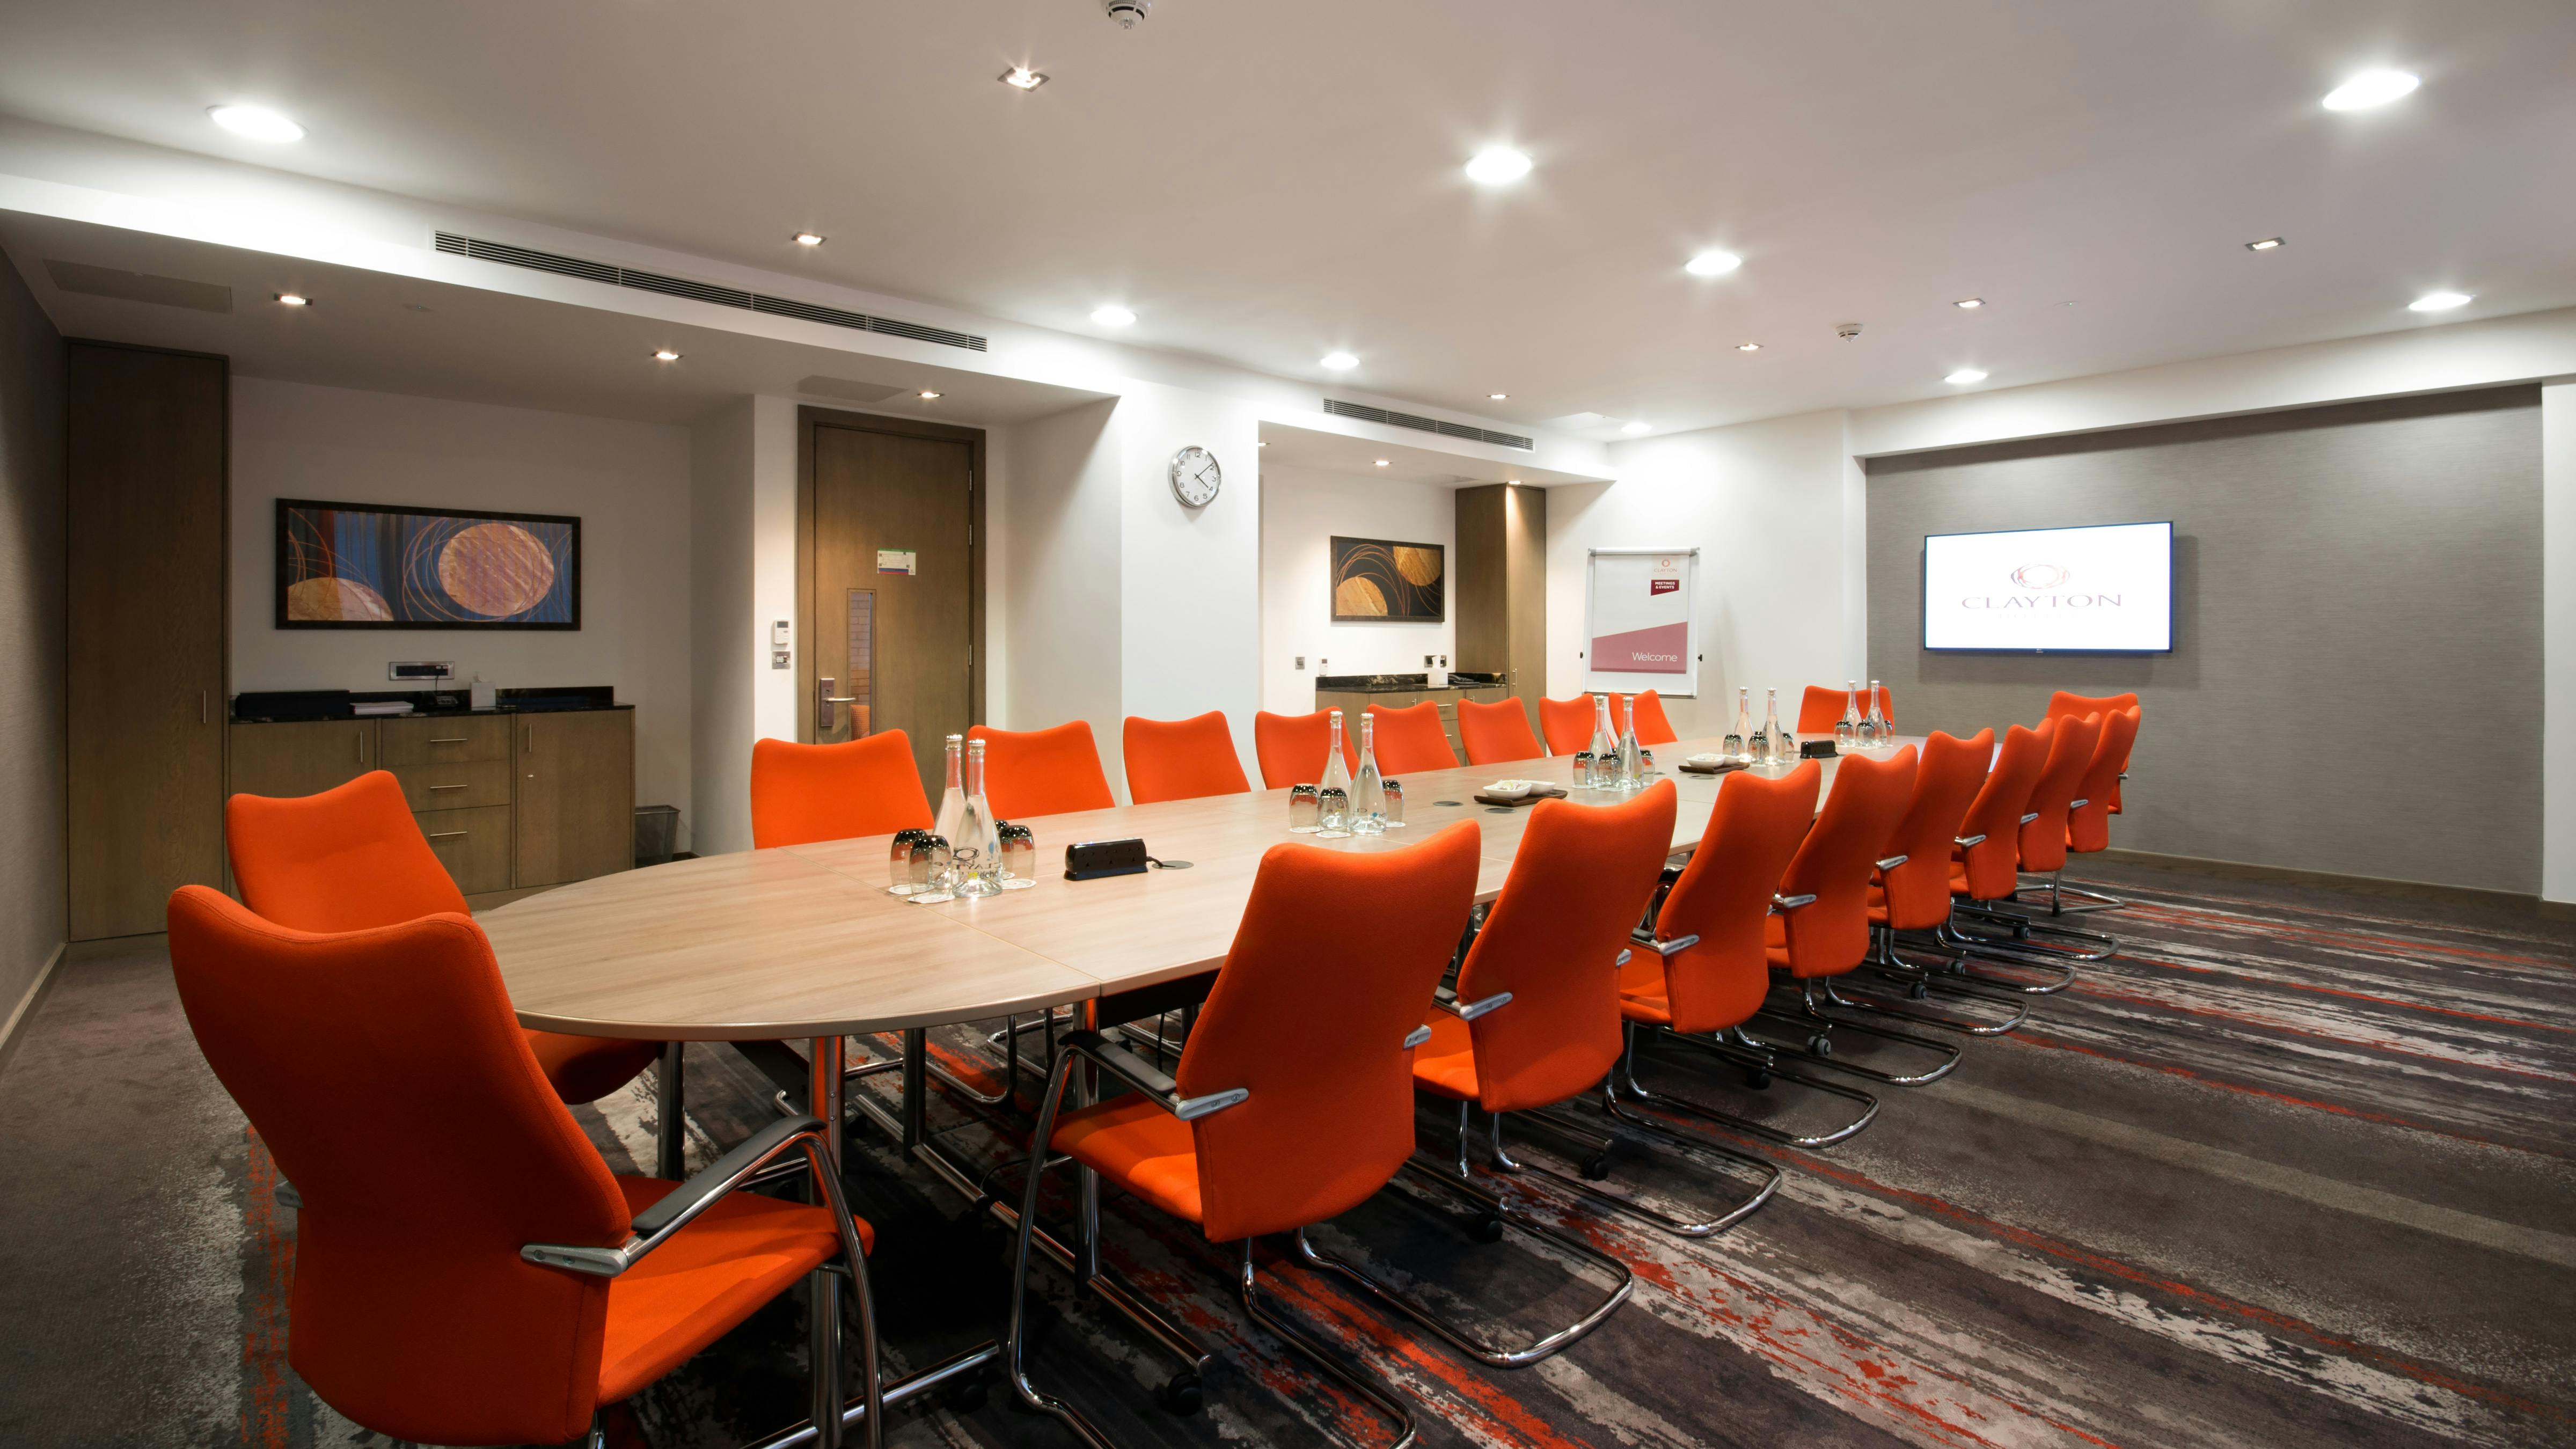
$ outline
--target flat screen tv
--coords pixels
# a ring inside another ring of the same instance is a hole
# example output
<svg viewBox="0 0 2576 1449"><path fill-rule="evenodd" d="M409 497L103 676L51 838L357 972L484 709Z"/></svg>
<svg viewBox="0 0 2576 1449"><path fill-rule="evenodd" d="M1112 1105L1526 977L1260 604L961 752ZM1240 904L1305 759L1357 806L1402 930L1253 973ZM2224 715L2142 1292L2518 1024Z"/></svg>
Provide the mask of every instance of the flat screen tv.
<svg viewBox="0 0 2576 1449"><path fill-rule="evenodd" d="M1923 546L1923 648L1956 652L2142 654L2172 651L2172 523L2165 522L1926 536Z"/></svg>

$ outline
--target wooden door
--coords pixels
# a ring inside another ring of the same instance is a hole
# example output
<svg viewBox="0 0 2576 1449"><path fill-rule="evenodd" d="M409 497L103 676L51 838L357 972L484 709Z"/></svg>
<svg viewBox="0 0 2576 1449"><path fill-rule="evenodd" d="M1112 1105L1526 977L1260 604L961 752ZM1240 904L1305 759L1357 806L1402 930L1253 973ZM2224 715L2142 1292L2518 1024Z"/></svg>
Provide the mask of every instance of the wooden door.
<svg viewBox="0 0 2576 1449"><path fill-rule="evenodd" d="M77 342L68 348L68 934L77 941L164 930L167 896L180 884L222 884L227 694L227 363L219 358Z"/></svg>
<svg viewBox="0 0 2576 1449"><path fill-rule="evenodd" d="M382 765L375 720L334 720L302 722L244 723L230 729L230 792L281 798L295 798L319 793L350 781Z"/></svg>
<svg viewBox="0 0 2576 1449"><path fill-rule="evenodd" d="M633 749L631 709L532 714L513 720L515 789L515 885L522 888L565 883L631 868L633 839Z"/></svg>
<svg viewBox="0 0 2576 1449"><path fill-rule="evenodd" d="M905 731L933 799L942 784L942 740L975 722L976 552L972 544L975 443L964 430L941 428L937 437L823 421L810 421L809 588L801 623L807 661L801 738L828 743L895 728Z"/></svg>

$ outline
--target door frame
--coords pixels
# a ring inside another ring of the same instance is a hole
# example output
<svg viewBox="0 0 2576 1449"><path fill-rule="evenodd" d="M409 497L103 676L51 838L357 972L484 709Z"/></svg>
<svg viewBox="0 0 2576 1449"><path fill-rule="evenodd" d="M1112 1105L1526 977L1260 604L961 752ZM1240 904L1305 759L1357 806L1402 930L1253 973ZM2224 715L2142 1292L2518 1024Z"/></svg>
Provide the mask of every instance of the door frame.
<svg viewBox="0 0 2576 1449"><path fill-rule="evenodd" d="M815 432L826 427L967 444L969 449L969 645L971 654L969 724L984 723L987 705L987 523L986 432L982 428L801 405L797 417L797 595L795 611L795 669L797 693L797 741L814 743L815 654L806 642L816 638L814 613L815 557L814 538Z"/></svg>

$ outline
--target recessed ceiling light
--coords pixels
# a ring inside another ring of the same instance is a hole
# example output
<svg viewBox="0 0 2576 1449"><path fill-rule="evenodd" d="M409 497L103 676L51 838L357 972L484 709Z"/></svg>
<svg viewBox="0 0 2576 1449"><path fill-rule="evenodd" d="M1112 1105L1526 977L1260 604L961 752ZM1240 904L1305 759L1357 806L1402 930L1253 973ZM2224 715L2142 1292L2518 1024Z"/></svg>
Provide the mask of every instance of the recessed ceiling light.
<svg viewBox="0 0 2576 1449"><path fill-rule="evenodd" d="M1500 185L1519 180L1530 172L1533 163L1527 154L1507 146L1493 146L1480 151L1467 163L1465 170L1470 179L1485 185Z"/></svg>
<svg viewBox="0 0 2576 1449"><path fill-rule="evenodd" d="M1761 350L1762 344L1756 341L1748 341L1737 345L1736 350L1744 352L1753 352Z"/></svg>
<svg viewBox="0 0 2576 1449"><path fill-rule="evenodd" d="M1985 371L1972 368L1961 368L1945 376L1944 382L1954 385L1969 385L1985 380L1988 375Z"/></svg>
<svg viewBox="0 0 2576 1449"><path fill-rule="evenodd" d="M918 392L918 397L924 400L935 400L940 398L943 394L937 390L923 389Z"/></svg>
<svg viewBox="0 0 2576 1449"><path fill-rule="evenodd" d="M2420 84L2419 78L2411 73L2392 69L2375 69L2362 72L2349 78L2326 95L2321 102L2326 109L2340 111L2371 109L2391 103L2413 92Z"/></svg>
<svg viewBox="0 0 2576 1449"><path fill-rule="evenodd" d="M1003 83L1021 91L1032 91L1046 83L1050 77L1025 66L1015 66L1000 75L998 79Z"/></svg>
<svg viewBox="0 0 2576 1449"><path fill-rule="evenodd" d="M209 115L220 126L251 139L272 142L290 142L302 139L306 133L302 127L282 114L263 107L239 105L220 105L209 108Z"/></svg>
<svg viewBox="0 0 2576 1449"><path fill-rule="evenodd" d="M2263 252L2278 249L2285 245L2285 238L2275 236L2245 243L2246 249L2257 252Z"/></svg>
<svg viewBox="0 0 2576 1449"><path fill-rule="evenodd" d="M1389 467L1391 460L1385 459L1376 459L1373 464L1378 467Z"/></svg>
<svg viewBox="0 0 2576 1449"><path fill-rule="evenodd" d="M283 293L274 294L274 299L280 304L291 307L302 307L310 305L311 299L298 293Z"/></svg>
<svg viewBox="0 0 2576 1449"><path fill-rule="evenodd" d="M1983 299L1978 297L1969 297L1954 302L1954 306L1963 310L1974 310L1980 308L1984 305Z"/></svg>
<svg viewBox="0 0 2576 1449"><path fill-rule="evenodd" d="M1268 444L1267 440L1258 440L1256 443L1256 447L1266 447Z"/></svg>
<svg viewBox="0 0 2576 1449"><path fill-rule="evenodd" d="M1627 422L1622 429L1623 433L1633 436L1644 434L1652 430L1652 423L1641 420Z"/></svg>
<svg viewBox="0 0 2576 1449"><path fill-rule="evenodd" d="M666 348L654 350L652 355L655 359L666 362L679 360L682 355L676 351Z"/></svg>
<svg viewBox="0 0 2576 1449"><path fill-rule="evenodd" d="M1109 327L1124 327L1132 325L1136 320L1136 314L1128 308L1113 304L1105 304L1094 309L1090 315L1091 320L1096 324Z"/></svg>
<svg viewBox="0 0 2576 1449"><path fill-rule="evenodd" d="M2473 295L2447 291L2436 291L2420 297L2408 305L2410 310L2421 312L2434 312L2451 310L2465 305L2473 300Z"/></svg>
<svg viewBox="0 0 2576 1449"><path fill-rule="evenodd" d="M1495 392L1488 395L1489 400L1507 400L1508 394L1501 392Z"/></svg>
<svg viewBox="0 0 2576 1449"><path fill-rule="evenodd" d="M1356 367L1359 361L1356 356L1345 351L1337 351L1326 354L1320 361L1320 366L1328 370L1339 371L1346 371Z"/></svg>
<svg viewBox="0 0 2576 1449"><path fill-rule="evenodd" d="M801 246L816 247L824 243L826 239L822 234L810 232L800 232L793 235L793 241Z"/></svg>
<svg viewBox="0 0 2576 1449"><path fill-rule="evenodd" d="M1742 259L1736 254L1722 250L1707 250L1694 255L1686 262L1685 269L1690 274L1704 277L1724 275L1740 267Z"/></svg>

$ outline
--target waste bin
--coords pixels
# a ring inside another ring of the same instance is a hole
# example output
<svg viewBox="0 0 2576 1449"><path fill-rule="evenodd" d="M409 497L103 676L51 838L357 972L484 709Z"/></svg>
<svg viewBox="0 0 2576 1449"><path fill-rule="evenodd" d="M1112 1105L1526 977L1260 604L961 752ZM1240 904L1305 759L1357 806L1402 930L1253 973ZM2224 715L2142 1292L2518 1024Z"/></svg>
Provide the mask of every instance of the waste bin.
<svg viewBox="0 0 2576 1449"><path fill-rule="evenodd" d="M676 851L676 841L680 812L674 807L666 805L648 805L636 807L634 825L634 858L638 867L670 862Z"/></svg>

